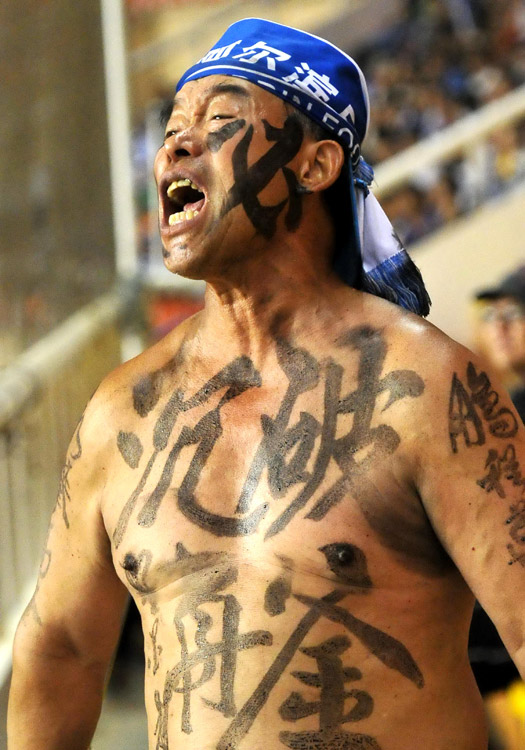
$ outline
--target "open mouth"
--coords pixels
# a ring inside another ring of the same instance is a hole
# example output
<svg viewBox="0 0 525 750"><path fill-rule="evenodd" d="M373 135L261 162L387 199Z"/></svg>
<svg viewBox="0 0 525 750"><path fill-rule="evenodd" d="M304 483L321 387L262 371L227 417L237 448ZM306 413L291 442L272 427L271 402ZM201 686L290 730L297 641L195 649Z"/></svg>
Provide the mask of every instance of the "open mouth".
<svg viewBox="0 0 525 750"><path fill-rule="evenodd" d="M173 226L195 218L199 213L205 202L205 195L193 181L188 178L172 181L167 190L169 220L169 225Z"/></svg>

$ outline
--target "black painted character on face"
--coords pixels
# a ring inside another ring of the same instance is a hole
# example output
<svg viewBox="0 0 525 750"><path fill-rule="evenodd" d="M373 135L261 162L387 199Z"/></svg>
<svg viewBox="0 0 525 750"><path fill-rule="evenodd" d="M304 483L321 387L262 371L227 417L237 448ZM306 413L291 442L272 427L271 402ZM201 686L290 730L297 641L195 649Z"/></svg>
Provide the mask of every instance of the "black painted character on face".
<svg viewBox="0 0 525 750"><path fill-rule="evenodd" d="M301 195L297 190L297 180L293 171L285 166L299 153L303 140L303 129L297 117L289 115L282 128L276 128L263 120L267 140L275 144L257 161L248 167L248 152L254 136L254 128L251 124L235 149L232 158L233 163L234 183L230 190L223 211L224 215L241 203L258 233L269 239L275 234L277 219L288 202L288 209L285 219L287 230L294 231L299 225L302 213ZM289 198L274 205L263 206L257 197L281 169L283 173L289 189Z"/></svg>
<svg viewBox="0 0 525 750"><path fill-rule="evenodd" d="M233 83L226 76L213 76L187 83L178 95L167 123L163 148L159 149L155 163L155 174L159 189L159 206L160 226L165 259L174 254L173 260L179 262L178 251L188 247L182 238L188 232L204 227L202 238L211 241L209 236L236 207L242 209L234 215L235 238L244 246L253 236L252 228L259 237L270 240L274 237L281 214L287 231L294 232L299 226L302 215L302 202L305 189L300 187L293 166L293 161L300 152L304 138L304 129L298 112L288 113L281 99L251 83ZM190 180L190 184L171 186L182 180ZM227 121L216 129L216 121ZM223 147L233 139L230 149ZM179 265L170 268L181 272Z"/></svg>

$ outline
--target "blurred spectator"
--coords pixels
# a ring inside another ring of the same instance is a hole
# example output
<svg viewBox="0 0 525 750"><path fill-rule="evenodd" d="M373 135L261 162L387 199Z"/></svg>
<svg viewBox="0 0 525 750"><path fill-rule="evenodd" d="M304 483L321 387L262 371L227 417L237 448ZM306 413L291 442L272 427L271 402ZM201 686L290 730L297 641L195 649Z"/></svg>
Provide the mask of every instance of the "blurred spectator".
<svg viewBox="0 0 525 750"><path fill-rule="evenodd" d="M511 384L511 397L521 417L525 422L525 265L520 267L509 275L497 286L480 291L477 295L477 300L481 302L478 331L478 343L483 353Z"/></svg>
<svg viewBox="0 0 525 750"><path fill-rule="evenodd" d="M373 110L372 125L376 132L370 137L366 157L373 163L377 163L376 149L389 150L381 140L390 140L390 132L380 132L388 122L395 134L400 127L413 139L425 137L505 93L525 80L525 9L523 0L497 0L489 3L482 0L418 0L407 0L403 19L397 26L356 55L369 83L370 97ZM398 144L391 144L393 153L399 150Z"/></svg>
<svg viewBox="0 0 525 750"><path fill-rule="evenodd" d="M413 243L445 223L455 218L459 212L457 207L455 181L448 172L437 169L431 169L421 173L415 181L382 200L382 204L396 231L406 244Z"/></svg>
<svg viewBox="0 0 525 750"><path fill-rule="evenodd" d="M490 142L492 149L492 157L494 165L494 172L496 189L500 189L525 177L525 150L519 141L519 134L516 128L509 127L505 127L493 133Z"/></svg>
<svg viewBox="0 0 525 750"><path fill-rule="evenodd" d="M469 654L476 679L485 700L492 735L491 746L496 749L519 750L524 747L525 736L523 700L525 690L492 622L477 603L472 622L469 644ZM477 347L508 384L512 384L511 397L521 418L525 422L525 265L509 274L499 285L479 291L476 298L478 304L477 327Z"/></svg>
<svg viewBox="0 0 525 750"><path fill-rule="evenodd" d="M426 199L432 208L437 226L441 225L455 218L458 214L458 209L454 194L455 190L454 183L451 177L447 174L443 174L436 179L429 187L426 194Z"/></svg>
<svg viewBox="0 0 525 750"><path fill-rule="evenodd" d="M406 244L413 243L436 227L435 216L426 204L424 191L415 185L407 185L396 192L388 198L383 200L382 204L396 231Z"/></svg>

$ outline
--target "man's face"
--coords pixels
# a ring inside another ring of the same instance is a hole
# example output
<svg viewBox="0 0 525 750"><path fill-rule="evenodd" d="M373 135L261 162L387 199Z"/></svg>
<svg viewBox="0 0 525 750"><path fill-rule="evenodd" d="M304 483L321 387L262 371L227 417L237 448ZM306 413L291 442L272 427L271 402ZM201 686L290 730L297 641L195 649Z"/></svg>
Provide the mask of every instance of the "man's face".
<svg viewBox="0 0 525 750"><path fill-rule="evenodd" d="M482 309L480 330L483 340L485 352L497 368L503 371L512 370L525 376L525 307L513 297L503 297L486 303Z"/></svg>
<svg viewBox="0 0 525 750"><path fill-rule="evenodd" d="M284 102L270 93L248 82L220 75L188 82L177 95L165 132L164 144L157 153L154 169L159 195L159 220L165 263L169 270L191 278L213 278L245 258L259 253L277 241L280 233L294 231L301 221L301 198L296 189L297 182L295 174L303 141L303 130L298 119L287 112Z"/></svg>

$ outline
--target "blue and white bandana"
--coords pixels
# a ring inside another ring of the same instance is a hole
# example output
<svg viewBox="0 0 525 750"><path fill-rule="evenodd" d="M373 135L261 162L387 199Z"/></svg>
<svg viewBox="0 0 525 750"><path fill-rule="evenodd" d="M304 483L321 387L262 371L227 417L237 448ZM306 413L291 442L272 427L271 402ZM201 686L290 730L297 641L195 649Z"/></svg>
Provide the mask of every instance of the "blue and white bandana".
<svg viewBox="0 0 525 750"><path fill-rule="evenodd" d="M326 40L306 32L263 19L247 18L232 24L209 52L185 72L177 84L177 92L189 81L213 75L224 75L245 79L265 89L294 106L333 135L347 150L348 173L343 180L347 186L347 204L352 216L345 233L339 234L345 246L343 252L352 255L344 259L339 248L336 267L343 280L351 285L385 298L421 315L428 315L430 302L419 272L398 239L391 224L368 187L373 178L373 172L360 155L360 147L368 129L369 117L369 99L364 75L355 61L348 55ZM360 261L359 273L355 274L356 258Z"/></svg>
<svg viewBox="0 0 525 750"><path fill-rule="evenodd" d="M362 72L353 59L327 41L306 32L262 19L250 18L237 22L230 26L212 49L183 75L177 86L177 91L188 81L219 74L245 79L268 90L298 108L319 124L332 132L352 152L365 138L369 120L369 103L366 83Z"/></svg>

